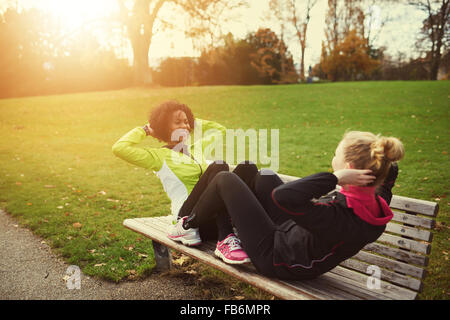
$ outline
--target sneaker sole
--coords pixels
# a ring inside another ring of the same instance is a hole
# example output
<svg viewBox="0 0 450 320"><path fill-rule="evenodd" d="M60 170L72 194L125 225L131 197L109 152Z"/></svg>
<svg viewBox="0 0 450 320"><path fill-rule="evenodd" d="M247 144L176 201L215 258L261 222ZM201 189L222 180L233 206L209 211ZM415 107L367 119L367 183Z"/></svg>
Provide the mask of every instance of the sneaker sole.
<svg viewBox="0 0 450 320"><path fill-rule="evenodd" d="M200 240L188 240L184 238L181 236L177 237L173 237L169 235L168 234L168 238L172 240L177 242L181 242L183 245L190 246L197 246L201 244L203 242Z"/></svg>
<svg viewBox="0 0 450 320"><path fill-rule="evenodd" d="M229 264L242 264L249 263L251 262L250 258L247 258L243 260L231 260L227 258L217 249L216 248L215 252L214 252L216 256L220 258L225 262Z"/></svg>

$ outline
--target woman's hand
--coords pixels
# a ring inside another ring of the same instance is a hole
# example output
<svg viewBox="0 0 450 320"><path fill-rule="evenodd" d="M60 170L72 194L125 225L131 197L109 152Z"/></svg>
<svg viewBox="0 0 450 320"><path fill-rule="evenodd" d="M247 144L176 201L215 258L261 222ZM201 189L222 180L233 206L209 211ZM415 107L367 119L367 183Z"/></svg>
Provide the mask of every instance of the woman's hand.
<svg viewBox="0 0 450 320"><path fill-rule="evenodd" d="M373 182L376 178L375 176L371 175L372 171L368 169L362 169L364 170L356 169L341 169L343 170L338 170L333 173L338 179L338 185L346 185L365 186Z"/></svg>
<svg viewBox="0 0 450 320"><path fill-rule="evenodd" d="M143 126L144 131L145 131L147 136L151 136L154 137L154 132L150 125L151 124L147 124Z"/></svg>

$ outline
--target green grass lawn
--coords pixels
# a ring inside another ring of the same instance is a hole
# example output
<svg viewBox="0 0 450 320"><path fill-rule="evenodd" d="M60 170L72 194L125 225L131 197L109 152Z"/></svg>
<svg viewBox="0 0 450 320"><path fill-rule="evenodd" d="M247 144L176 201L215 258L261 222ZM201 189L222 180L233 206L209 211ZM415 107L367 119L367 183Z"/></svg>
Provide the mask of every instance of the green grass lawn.
<svg viewBox="0 0 450 320"><path fill-rule="evenodd" d="M169 201L159 181L152 173L128 164L114 156L111 151L112 144L130 129L145 124L151 108L168 99L176 99L189 105L198 117L217 121L229 128L255 128L280 129L280 173L303 176L317 172L331 170L331 161L337 144L346 130L361 130L395 136L401 139L405 145L406 155L400 166L400 173L394 194L439 202L440 209L424 291L419 297L423 299L449 299L449 223L450 202L447 197L449 188L449 156L450 148L449 123L450 81L436 82L371 82L273 86L244 86L140 89L0 100L0 203L2 208L18 218L19 222L41 236L71 264L79 265L84 273L117 281L126 278L148 274L154 265L153 252L149 240L124 228L121 222L126 218L166 215L169 211ZM161 146L156 140L149 138L142 145Z"/></svg>

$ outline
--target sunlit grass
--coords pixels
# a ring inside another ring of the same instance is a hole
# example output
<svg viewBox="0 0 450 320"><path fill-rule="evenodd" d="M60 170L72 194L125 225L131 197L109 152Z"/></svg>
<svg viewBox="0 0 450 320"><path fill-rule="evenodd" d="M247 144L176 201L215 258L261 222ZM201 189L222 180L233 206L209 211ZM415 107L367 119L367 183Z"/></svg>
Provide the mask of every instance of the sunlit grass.
<svg viewBox="0 0 450 320"><path fill-rule="evenodd" d="M155 264L150 241L139 235L124 228L121 222L126 218L156 216L169 214L169 201L156 177L150 172L134 167L115 157L111 151L112 144L127 131L146 122L150 108L167 99L176 99L189 105L198 117L217 121L230 128L280 129L280 173L301 176L329 169L335 147L346 130L361 130L399 137L405 144L406 156L400 165L401 171L394 194L440 202L440 210L425 290L421 297L428 299L448 299L449 275L448 251L449 245L449 202L447 196L449 185L449 82L364 82L311 85L177 88L167 89L131 89L118 91L0 100L0 127L2 134L0 145L0 195L1 207L18 218L21 223L46 239L69 263L79 265L85 273L117 281L124 278L149 272ZM161 146L158 142L148 138L142 145Z"/></svg>

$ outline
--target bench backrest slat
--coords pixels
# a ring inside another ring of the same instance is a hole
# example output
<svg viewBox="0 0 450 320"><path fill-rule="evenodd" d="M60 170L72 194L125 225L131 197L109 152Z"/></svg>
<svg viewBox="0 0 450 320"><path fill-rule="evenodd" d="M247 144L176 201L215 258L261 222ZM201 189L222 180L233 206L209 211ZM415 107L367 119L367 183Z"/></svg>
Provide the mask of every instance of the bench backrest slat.
<svg viewBox="0 0 450 320"><path fill-rule="evenodd" d="M429 254L431 250L431 246L429 243L421 242L416 241L397 236L392 235L385 232L379 237L378 241L386 243L392 245L397 246L404 249L414 251L419 253L428 254Z"/></svg>
<svg viewBox="0 0 450 320"><path fill-rule="evenodd" d="M394 195L392 198L390 205L391 208L396 209L404 210L412 213L416 213L434 217L437 215L439 207L438 203L422 200L410 198Z"/></svg>
<svg viewBox="0 0 450 320"><path fill-rule="evenodd" d="M427 266L429 262L429 258L423 255L417 254L404 250L397 248L389 247L378 242L374 242L366 245L363 250L376 253L382 255L398 260L420 266Z"/></svg>
<svg viewBox="0 0 450 320"><path fill-rule="evenodd" d="M391 220L394 221L410 225L429 229L433 229L435 226L435 220L418 216L416 215L410 214L396 210L392 210L394 215L393 219Z"/></svg>
<svg viewBox="0 0 450 320"><path fill-rule="evenodd" d="M433 234L433 233L427 230L420 229L399 224L390 222L386 226L385 232L388 232L396 234L410 238L413 238L418 240L422 240L427 242L431 242Z"/></svg>
<svg viewBox="0 0 450 320"><path fill-rule="evenodd" d="M363 251L358 252L353 258L369 263L369 264L378 266L378 267L390 270L421 279L424 277L425 273L423 268L414 266L413 265L394 260L389 258Z"/></svg>
<svg viewBox="0 0 450 320"><path fill-rule="evenodd" d="M397 273L394 271L383 269L382 271L382 275L381 279L404 287L409 288L415 291L421 291L423 286L422 281L418 279L408 276ZM367 271L371 264L353 259L348 259L341 263L340 265L349 269L355 270L372 276L372 274L368 274Z"/></svg>

